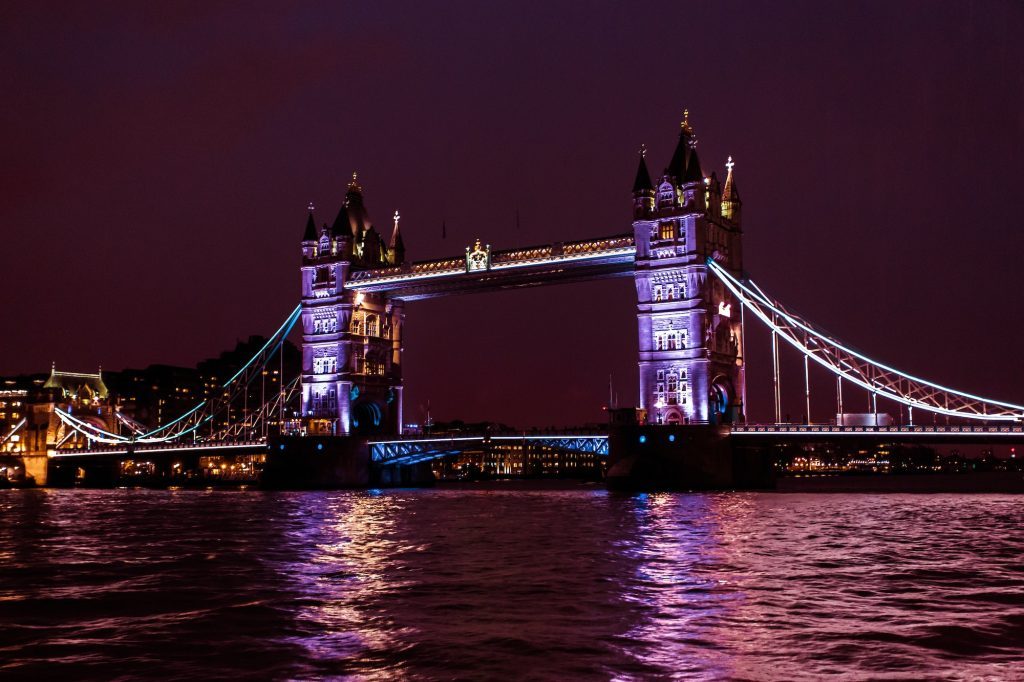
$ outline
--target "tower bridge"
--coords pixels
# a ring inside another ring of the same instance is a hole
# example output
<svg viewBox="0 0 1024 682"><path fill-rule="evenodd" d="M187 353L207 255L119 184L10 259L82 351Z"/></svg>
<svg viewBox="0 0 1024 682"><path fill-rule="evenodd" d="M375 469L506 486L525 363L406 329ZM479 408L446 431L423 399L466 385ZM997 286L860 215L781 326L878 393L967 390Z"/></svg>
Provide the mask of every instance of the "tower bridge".
<svg viewBox="0 0 1024 682"><path fill-rule="evenodd" d="M370 218L356 173L332 223L318 224L311 204L301 242L301 301L260 352L223 385L223 395L213 397L166 424L151 430L122 417L101 423L55 406L49 413L60 420L60 434L75 432L73 452L49 442L51 457L112 458L128 451L161 457L178 449L229 447L265 451L268 456L321 457L326 437L359 444L373 466L414 465L470 447L495 447L507 439L622 461L654 449L678 459L680 447L714 453L724 439L748 443L798 442L809 438L901 442L1017 442L1020 438L1024 406L980 397L918 378L870 358L815 326L761 289L743 269L742 206L732 157L723 166L724 180L701 165L693 125L685 114L671 158L661 174L652 175L642 149L632 189L632 229L604 231L605 237L496 250L480 238L451 257L424 261L408 261L397 210L386 241ZM599 433L538 436L488 434L463 438L407 437L403 432L403 328L407 305L426 298L617 277L633 277L636 294L639 384L638 406L626 426ZM251 412L253 416L213 433L210 421L232 403L277 352L295 325L301 325L302 375ZM746 321L763 324L771 333L775 419L772 424L748 424L745 375ZM782 424L779 356L782 345L793 347L804 359L806 424ZM836 379L835 422L811 425L810 367L827 370ZM872 421L844 412L844 391L866 392L872 403ZM878 410L879 399L906 407L908 423L891 425ZM946 426L914 425L915 411L945 418ZM303 434L308 442L268 442L266 435Z"/></svg>
<svg viewBox="0 0 1024 682"><path fill-rule="evenodd" d="M612 277L633 277L637 295L641 413L646 424L722 424L742 421L745 416L742 326L737 298L712 272L709 259L738 278L742 275L741 202L731 160L725 165L725 180L704 173L696 149L696 136L687 114L681 124L677 145L663 173L653 180L642 152L633 187L633 230L601 238L495 251L479 239L455 257L407 263L397 211L387 245L368 217L361 186L354 175L334 223L318 228L311 208L302 244L303 414L312 433L342 435L402 432L402 331L406 302L439 296Z"/></svg>

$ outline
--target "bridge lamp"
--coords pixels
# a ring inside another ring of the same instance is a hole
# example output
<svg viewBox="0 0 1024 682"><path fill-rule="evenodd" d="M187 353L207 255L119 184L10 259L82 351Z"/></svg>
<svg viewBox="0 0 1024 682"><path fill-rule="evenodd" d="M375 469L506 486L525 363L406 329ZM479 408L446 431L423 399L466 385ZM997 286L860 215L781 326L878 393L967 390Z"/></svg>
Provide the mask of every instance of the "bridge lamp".
<svg viewBox="0 0 1024 682"><path fill-rule="evenodd" d="M639 443L643 444L645 443L647 439L646 435L640 435L638 441L639 439Z"/></svg>

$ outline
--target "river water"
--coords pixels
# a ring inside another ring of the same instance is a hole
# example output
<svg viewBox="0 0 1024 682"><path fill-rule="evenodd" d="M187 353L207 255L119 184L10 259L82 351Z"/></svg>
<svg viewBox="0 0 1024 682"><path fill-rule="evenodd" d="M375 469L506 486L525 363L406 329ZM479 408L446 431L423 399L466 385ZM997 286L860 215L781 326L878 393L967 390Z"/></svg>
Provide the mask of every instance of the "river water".
<svg viewBox="0 0 1024 682"><path fill-rule="evenodd" d="M45 679L84 678L297 679L343 677L358 679L814 679L826 676L897 679L1024 679L1024 497L1007 495L799 494L759 493L623 495L586 487L569 490L405 490L305 493L236 491L64 490L0 490L0 677Z"/></svg>

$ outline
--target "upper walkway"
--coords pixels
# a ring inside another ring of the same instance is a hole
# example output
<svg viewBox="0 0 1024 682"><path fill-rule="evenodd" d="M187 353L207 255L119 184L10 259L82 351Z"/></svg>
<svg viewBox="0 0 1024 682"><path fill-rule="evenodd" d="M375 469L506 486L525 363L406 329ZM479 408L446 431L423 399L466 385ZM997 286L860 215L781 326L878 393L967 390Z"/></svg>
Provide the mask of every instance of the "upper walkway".
<svg viewBox="0 0 1024 682"><path fill-rule="evenodd" d="M633 235L618 235L604 238L565 242L507 250L492 251L478 242L463 257L415 262L392 267L352 272L344 288L369 293L387 292L393 298L413 300L495 289L528 286L559 282L570 282L629 275L634 271L635 247Z"/></svg>

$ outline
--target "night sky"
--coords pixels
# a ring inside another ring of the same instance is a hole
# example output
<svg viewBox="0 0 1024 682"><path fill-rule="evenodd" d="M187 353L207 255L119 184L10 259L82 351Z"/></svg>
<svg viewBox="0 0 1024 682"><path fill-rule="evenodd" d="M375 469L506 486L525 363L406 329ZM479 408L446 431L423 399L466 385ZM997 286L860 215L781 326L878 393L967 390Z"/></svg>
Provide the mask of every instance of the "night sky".
<svg viewBox="0 0 1024 682"><path fill-rule="evenodd" d="M731 153L744 204L745 266L763 288L849 343L906 371L995 398L1024 403L1022 284L1024 151L1024 6L995 0L984 2L730 3L423 3L221 3L4 3L0 8L0 227L1 375L61 369L89 371L165 363L191 365L249 335L271 333L298 301L301 236L310 200L320 222L334 220L352 170L358 170L370 216L389 233L390 215L399 208L409 259L459 254L476 236L498 248L629 232L637 147L646 142L652 172L668 164L683 108L689 108L705 172L719 172ZM576 424L600 419L611 374L623 405L637 400L635 294L631 278L409 303L404 362L408 421L414 421L429 398L435 418L491 419L519 425ZM768 336L749 332L751 417L766 419L772 414ZM787 414L802 415L802 366L792 352L782 368ZM831 379L816 379L817 420L832 411Z"/></svg>

